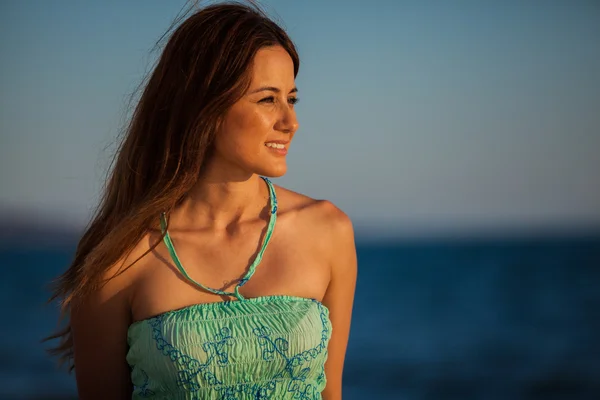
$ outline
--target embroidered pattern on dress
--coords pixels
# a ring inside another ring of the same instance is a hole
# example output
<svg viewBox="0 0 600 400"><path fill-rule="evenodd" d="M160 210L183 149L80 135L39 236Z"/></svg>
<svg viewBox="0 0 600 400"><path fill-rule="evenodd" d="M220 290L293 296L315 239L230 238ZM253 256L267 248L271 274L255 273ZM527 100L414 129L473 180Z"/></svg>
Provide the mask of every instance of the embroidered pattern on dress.
<svg viewBox="0 0 600 400"><path fill-rule="evenodd" d="M259 340L259 344L263 349L262 356L265 361L272 361L277 353L286 361L286 367L273 378L280 379L287 373L290 380L287 387L287 391L294 393L294 398L306 400L318 398L319 393L316 387L311 383L306 383L306 378L310 370L309 366L296 372L296 368L301 366L306 362L316 358L323 351L327 352L327 342L329 338L329 329L327 323L327 317L323 306L319 303L315 302L319 307L322 326L321 341L317 346L311 349L303 351L290 357L286 356L289 347L289 343L285 339L281 338L272 339L270 335L270 328L263 326L255 328L254 332L257 336ZM321 373L317 378L317 382L320 383L324 380L324 366Z"/></svg>
<svg viewBox="0 0 600 400"><path fill-rule="evenodd" d="M216 356L218 365L225 365L229 362L228 353L223 349L227 345L231 345L231 336L229 328L225 327L220 330L220 333L215 336L215 340L203 343L202 348L207 353L208 357L205 363L201 363L199 360L184 354L165 340L162 334L162 315L149 320L153 333L153 337L156 343L157 349L170 358L178 367L178 374L177 385L182 387L192 392L198 391L201 387L197 382L197 376L201 375L204 380L210 385L219 385L223 383L212 373L208 369L208 367Z"/></svg>
<svg viewBox="0 0 600 400"><path fill-rule="evenodd" d="M305 382L310 371L310 367L299 369L304 363L314 359L324 351L327 355L327 343L330 333L325 308L318 301L312 300L317 304L322 325L321 340L315 347L290 356L286 354L289 349L289 342L283 338L271 338L271 328L262 325L253 329L262 350L262 359L269 362L280 356L285 362L285 367L268 381L263 383L243 382L232 385L225 385L207 368L216 360L217 365L224 366L229 364L229 356L225 346L231 346L233 338L230 329L226 327L222 328L212 341L204 342L201 347L207 354L207 359L205 363L185 354L166 341L162 333L163 316L154 317L148 321L152 328L153 336L158 350L171 359L178 367L177 385L194 393L202 388L198 382L200 376L221 395L221 400L238 400L239 394L252 395L255 400L271 399L278 384L288 382L286 390L294 395L294 399L305 400L311 400L320 399L320 393L315 384ZM324 365L316 381L317 386L322 384L325 378L324 371Z"/></svg>
<svg viewBox="0 0 600 400"><path fill-rule="evenodd" d="M142 397L149 397L155 394L153 391L148 389L147 387L149 383L149 378L147 374L143 369L140 370L143 376L143 385L138 387L134 386L134 392L138 390L138 394Z"/></svg>

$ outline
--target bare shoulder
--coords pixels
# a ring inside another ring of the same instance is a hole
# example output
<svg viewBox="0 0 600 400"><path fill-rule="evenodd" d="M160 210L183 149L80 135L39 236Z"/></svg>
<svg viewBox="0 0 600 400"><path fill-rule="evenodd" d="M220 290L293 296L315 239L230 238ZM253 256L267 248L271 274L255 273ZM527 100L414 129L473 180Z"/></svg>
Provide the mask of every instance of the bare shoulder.
<svg viewBox="0 0 600 400"><path fill-rule="evenodd" d="M131 304L136 284L142 272L148 263L147 254L151 247L150 240L150 234L145 234L143 238L111 265L107 266L101 275L99 285L81 297L73 300L71 308L71 316L72 326L76 331L78 325L87 326L109 318L116 326L122 327L131 323Z"/></svg>
<svg viewBox="0 0 600 400"><path fill-rule="evenodd" d="M102 276L103 284L72 304L70 323L73 340L74 360L77 383L80 399L109 398L120 399L131 398L131 389L128 366L126 362L127 344L127 331L132 321L131 312L131 298L136 281L146 257L142 257L148 248L148 237L146 236L115 263L107 267Z"/></svg>
<svg viewBox="0 0 600 400"><path fill-rule="evenodd" d="M128 307L138 278L149 262L148 252L151 248L151 234L145 234L129 251L124 254L113 264L107 267L102 276L103 283L99 289L91 295L92 298L96 297L96 300L107 300L119 296L125 304L121 304Z"/></svg>
<svg viewBox="0 0 600 400"><path fill-rule="evenodd" d="M349 216L331 201L322 199L315 199L297 192L277 186L277 194L280 199L280 205L279 214L285 215L290 214L294 218L296 227L302 227L308 229L322 241L324 240L328 245L336 245L342 242L354 241L353 225Z"/></svg>

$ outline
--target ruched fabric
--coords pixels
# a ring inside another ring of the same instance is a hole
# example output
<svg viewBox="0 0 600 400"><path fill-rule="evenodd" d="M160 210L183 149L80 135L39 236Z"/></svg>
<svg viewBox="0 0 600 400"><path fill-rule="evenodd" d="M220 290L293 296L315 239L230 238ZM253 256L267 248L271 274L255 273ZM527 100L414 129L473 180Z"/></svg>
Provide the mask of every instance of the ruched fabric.
<svg viewBox="0 0 600 400"><path fill-rule="evenodd" d="M324 365L327 358L327 346L332 330L328 309L317 300L288 296L269 296L250 299L195 305L132 324L128 334L129 349L127 360L132 369L131 377L135 387L133 398L172 399L321 399L321 393L326 384Z"/></svg>

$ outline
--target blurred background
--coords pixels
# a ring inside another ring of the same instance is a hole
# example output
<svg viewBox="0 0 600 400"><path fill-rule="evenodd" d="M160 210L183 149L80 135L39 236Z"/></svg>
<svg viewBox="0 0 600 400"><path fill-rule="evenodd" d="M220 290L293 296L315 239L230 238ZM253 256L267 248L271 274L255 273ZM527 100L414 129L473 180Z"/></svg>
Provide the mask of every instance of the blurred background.
<svg viewBox="0 0 600 400"><path fill-rule="evenodd" d="M356 228L359 272L353 320L345 370L344 399L600 399L600 34L600 3L594 0L558 1L280 1L260 2L285 27L296 42L301 58L298 113L301 125L289 155L289 173L277 183L316 198L328 198L350 215ZM159 55L151 49L183 7L186 1L77 2L77 1L0 1L0 219L4 228L0 231L0 399L76 398L74 378L57 369L39 341L56 327L57 307L45 305L49 281L65 270L97 200L119 133L128 116L129 98Z"/></svg>

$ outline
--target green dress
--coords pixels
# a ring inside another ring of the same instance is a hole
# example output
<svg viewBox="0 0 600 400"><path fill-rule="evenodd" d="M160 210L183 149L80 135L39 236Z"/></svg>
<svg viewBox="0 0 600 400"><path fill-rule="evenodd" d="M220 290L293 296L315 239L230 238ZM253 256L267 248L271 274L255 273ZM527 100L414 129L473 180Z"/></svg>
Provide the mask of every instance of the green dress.
<svg viewBox="0 0 600 400"><path fill-rule="evenodd" d="M190 278L178 258L166 228L165 215L161 215L161 225L165 234L164 241L175 264L183 276L201 288L216 294L235 296L238 300L198 304L167 312L151 318L133 323L129 328L127 361L131 368L131 378L134 385L133 399L220 399L224 400L261 399L321 399L321 393L326 384L324 365L327 358L327 346L331 336L332 328L328 308L315 299L283 295L266 296L245 299L239 292L239 288L251 278L265 251L274 229L277 214L277 201L274 187L267 178L263 178L269 188L271 213L266 235L260 250L247 273L236 286L234 292L226 292L206 287Z"/></svg>

